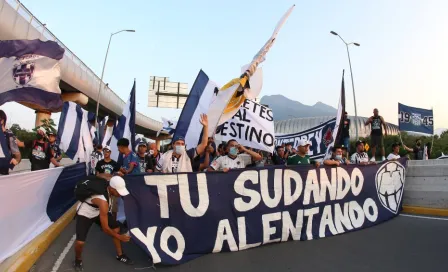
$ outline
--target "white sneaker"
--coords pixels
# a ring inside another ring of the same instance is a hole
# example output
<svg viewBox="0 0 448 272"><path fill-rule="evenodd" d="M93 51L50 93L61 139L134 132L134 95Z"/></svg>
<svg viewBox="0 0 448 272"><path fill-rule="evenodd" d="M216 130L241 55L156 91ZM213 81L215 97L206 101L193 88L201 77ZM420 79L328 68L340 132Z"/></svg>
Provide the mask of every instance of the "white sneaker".
<svg viewBox="0 0 448 272"><path fill-rule="evenodd" d="M385 161L386 159L383 155L382 157L382 161Z"/></svg>
<svg viewBox="0 0 448 272"><path fill-rule="evenodd" d="M372 157L370 161L373 162L375 162L375 157Z"/></svg>

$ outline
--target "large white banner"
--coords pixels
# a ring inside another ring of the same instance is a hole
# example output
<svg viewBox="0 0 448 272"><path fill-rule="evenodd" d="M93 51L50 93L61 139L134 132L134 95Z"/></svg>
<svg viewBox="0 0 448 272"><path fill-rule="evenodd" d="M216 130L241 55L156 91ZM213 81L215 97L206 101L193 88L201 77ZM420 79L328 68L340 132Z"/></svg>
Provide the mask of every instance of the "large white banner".
<svg viewBox="0 0 448 272"><path fill-rule="evenodd" d="M0 176L0 263L4 260L15 253L46 229L53 223L50 219L47 213L47 205L54 186L59 176L64 168L60 167L58 168L22 173L6 176Z"/></svg>
<svg viewBox="0 0 448 272"><path fill-rule="evenodd" d="M270 152L272 153L275 147L275 139L273 115L272 110L251 100L246 100L241 106L238 112L229 120L217 128L216 134L215 136L217 141L228 141L235 138L241 145Z"/></svg>

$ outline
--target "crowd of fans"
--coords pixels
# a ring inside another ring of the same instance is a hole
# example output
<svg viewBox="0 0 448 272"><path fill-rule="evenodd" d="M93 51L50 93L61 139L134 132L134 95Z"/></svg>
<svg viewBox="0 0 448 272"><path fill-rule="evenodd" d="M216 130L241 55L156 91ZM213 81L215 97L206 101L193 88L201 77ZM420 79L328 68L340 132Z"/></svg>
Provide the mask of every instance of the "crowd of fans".
<svg viewBox="0 0 448 272"><path fill-rule="evenodd" d="M76 271L83 271L82 254L85 241L90 228L93 223L98 224L104 232L112 237L117 254L116 259L124 264L132 264L131 259L123 253L121 242L127 242L131 239L127 233L125 221L122 225L117 221L118 203L120 197L129 194L122 176L144 173L153 173L157 172L168 173L215 171L227 172L233 169L240 169L250 167L263 167L271 165L313 165L319 168L320 162L311 158L308 154L311 143L307 140L303 139L294 144L288 143L276 147L273 154L240 145L237 140L232 139L227 142L216 145L213 137L208 137L208 119L206 115L201 115L199 121L203 126L201 142L195 147L187 149L184 137L175 137L172 141L170 150L162 154L158 149L155 143L148 143L144 140L140 141L136 147L135 151L130 149L130 141L124 137L117 142L118 151L123 157L121 165L111 158L112 148L108 146L97 145L91 155L90 162L90 168L91 176L87 177L86 182L93 179L100 180L107 188L107 194L94 194L80 203L77 210L75 253L74 267ZM10 164L17 165L21 160L20 147L31 147L30 159L32 171L50 168L50 165L58 167L62 158L61 151L56 143L56 133L52 131L47 131L42 127L36 130L36 139L25 143L16 138L12 132L5 127L7 119L6 114L0 110L0 122L11 157ZM365 150L365 143L357 140L355 152L350 157L349 144L350 121L345 114L341 140L333 148L331 158L323 160L323 164L329 166L338 166L351 164L362 165L376 164L375 156L370 159ZM365 123L372 126L371 144L374 155L377 147L381 148L382 160L386 160L383 143L383 130L384 120L375 108L374 115ZM408 152L414 152L414 159L423 159L423 148L419 139L413 149L403 146ZM387 160L399 160L400 143L394 143ZM0 174L5 175L9 174L9 168L0 168Z"/></svg>

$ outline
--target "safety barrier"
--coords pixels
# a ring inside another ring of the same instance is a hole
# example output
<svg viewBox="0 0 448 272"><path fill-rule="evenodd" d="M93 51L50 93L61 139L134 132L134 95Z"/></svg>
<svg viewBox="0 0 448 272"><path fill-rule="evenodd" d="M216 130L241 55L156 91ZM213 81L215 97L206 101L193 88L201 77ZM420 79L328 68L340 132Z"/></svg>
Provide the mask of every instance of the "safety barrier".
<svg viewBox="0 0 448 272"><path fill-rule="evenodd" d="M434 209L448 209L448 160L429 160L425 161L409 161L406 175L405 192L403 202L403 206L420 207Z"/></svg>

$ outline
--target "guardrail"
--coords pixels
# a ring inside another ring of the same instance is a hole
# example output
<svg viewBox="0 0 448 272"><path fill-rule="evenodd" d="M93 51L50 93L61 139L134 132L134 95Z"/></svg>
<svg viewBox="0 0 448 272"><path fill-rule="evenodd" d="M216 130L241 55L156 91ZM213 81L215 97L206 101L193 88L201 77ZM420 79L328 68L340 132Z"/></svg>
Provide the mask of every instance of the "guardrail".
<svg viewBox="0 0 448 272"><path fill-rule="evenodd" d="M51 40L56 42L65 49L64 57L61 61L61 66L62 80L83 93L92 98L96 99L98 92L101 80L86 64L48 29L45 24L39 20L18 0L0 0L0 39L32 39ZM105 84L102 84L103 88L101 99L101 103L104 107L117 115L121 115L125 104L123 100ZM136 117L136 124L141 127L151 130L154 134L162 128L162 123L137 112Z"/></svg>

